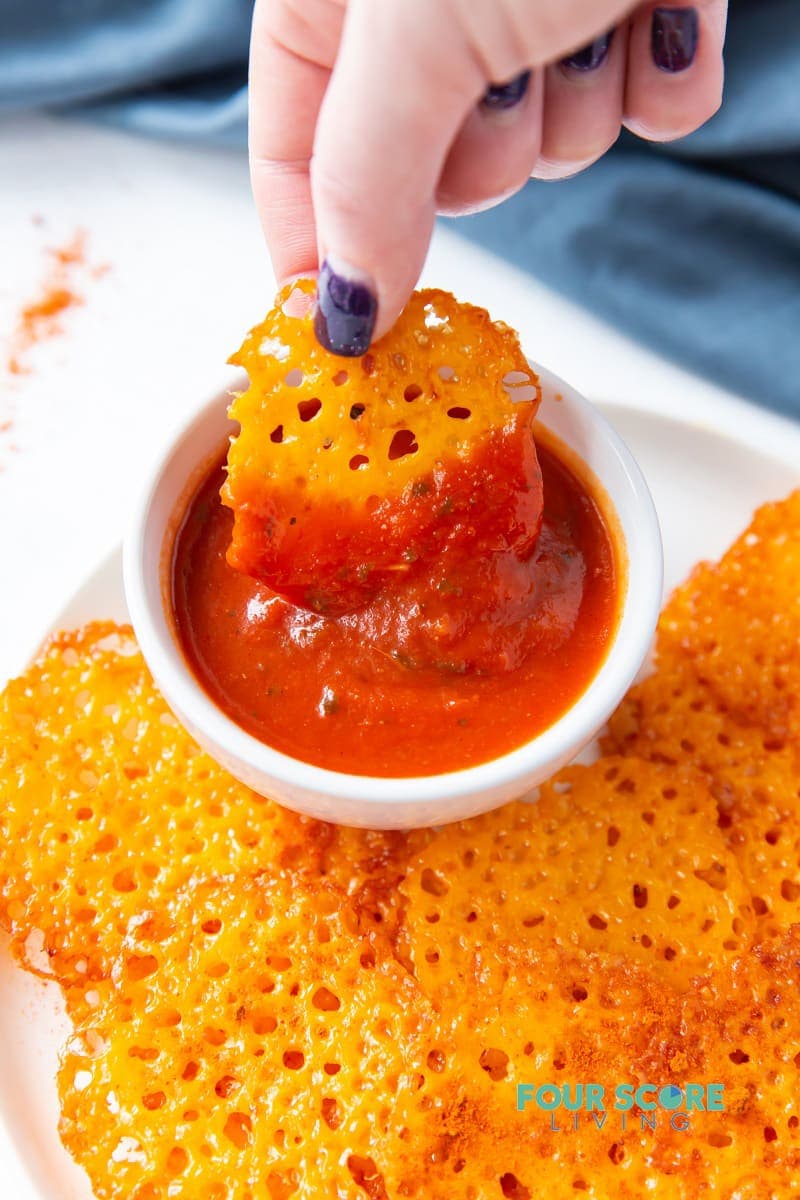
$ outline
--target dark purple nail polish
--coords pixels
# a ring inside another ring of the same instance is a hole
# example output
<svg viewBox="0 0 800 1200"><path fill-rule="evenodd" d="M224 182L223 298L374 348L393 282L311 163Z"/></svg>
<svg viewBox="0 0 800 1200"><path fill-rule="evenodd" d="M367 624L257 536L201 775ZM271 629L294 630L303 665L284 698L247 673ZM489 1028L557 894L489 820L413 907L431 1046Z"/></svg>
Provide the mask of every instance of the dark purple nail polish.
<svg viewBox="0 0 800 1200"><path fill-rule="evenodd" d="M561 65L566 68L580 72L587 72L595 70L600 67L607 58L613 37L613 29L580 49L570 56L562 60Z"/></svg>
<svg viewBox="0 0 800 1200"><path fill-rule="evenodd" d="M697 49L699 34L699 23L697 10L692 7L673 8L659 7L654 10L652 25L652 55L656 66L666 72L677 73L687 69L693 63Z"/></svg>
<svg viewBox="0 0 800 1200"><path fill-rule="evenodd" d="M317 302L314 318L314 328L317 339L324 348L335 354L348 357L362 356L369 349L377 311L377 301L369 287L361 281L355 281L335 272L326 260L322 265L317 282Z"/></svg>
<svg viewBox="0 0 800 1200"><path fill-rule="evenodd" d="M503 84L491 84L487 89L481 101L481 105L486 109L493 111L510 109L520 103L528 90L531 74L531 70L526 70L513 79Z"/></svg>

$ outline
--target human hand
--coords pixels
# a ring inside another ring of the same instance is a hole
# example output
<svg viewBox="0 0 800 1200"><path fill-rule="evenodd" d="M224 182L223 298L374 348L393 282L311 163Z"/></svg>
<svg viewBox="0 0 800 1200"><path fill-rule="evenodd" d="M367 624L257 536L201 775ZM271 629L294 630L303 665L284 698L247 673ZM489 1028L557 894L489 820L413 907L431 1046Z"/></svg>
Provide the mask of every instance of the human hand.
<svg viewBox="0 0 800 1200"><path fill-rule="evenodd" d="M250 148L253 191L279 282L320 269L315 327L321 343L338 354L359 355L394 322L414 287L426 256L436 213L456 215L491 207L520 189L529 177L560 179L585 168L609 149L623 125L645 138L661 142L688 134L714 114L721 100L727 0L696 0L693 7L664 7L625 0L363 0L256 0L250 64Z"/></svg>

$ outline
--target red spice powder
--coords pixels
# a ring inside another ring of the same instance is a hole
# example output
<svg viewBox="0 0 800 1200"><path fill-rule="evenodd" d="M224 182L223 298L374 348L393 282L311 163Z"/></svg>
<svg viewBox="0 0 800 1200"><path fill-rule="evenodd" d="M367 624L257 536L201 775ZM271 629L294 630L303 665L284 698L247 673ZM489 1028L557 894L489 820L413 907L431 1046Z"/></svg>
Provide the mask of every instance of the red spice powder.
<svg viewBox="0 0 800 1200"><path fill-rule="evenodd" d="M9 386L0 390L0 471L4 470L6 455L17 452L19 446L12 440L15 424L17 387L13 381L32 373L31 352L38 344L65 333L64 314L84 304L83 286L87 281L99 278L109 270L107 263L94 266L87 261L86 248L87 238L84 230L77 230L70 240L60 246L46 248L47 264L37 295L19 309L13 330L5 348L5 365ZM46 225L43 217L36 215L31 220L37 228ZM0 357L0 377L4 360Z"/></svg>
<svg viewBox="0 0 800 1200"><path fill-rule="evenodd" d="M67 244L47 250L50 260L49 268L42 282L39 295L21 308L11 340L6 364L8 372L13 375L29 374L31 369L27 359L32 346L65 332L59 318L63 313L84 303L83 297L76 289L76 275L86 269L86 233L80 229Z"/></svg>

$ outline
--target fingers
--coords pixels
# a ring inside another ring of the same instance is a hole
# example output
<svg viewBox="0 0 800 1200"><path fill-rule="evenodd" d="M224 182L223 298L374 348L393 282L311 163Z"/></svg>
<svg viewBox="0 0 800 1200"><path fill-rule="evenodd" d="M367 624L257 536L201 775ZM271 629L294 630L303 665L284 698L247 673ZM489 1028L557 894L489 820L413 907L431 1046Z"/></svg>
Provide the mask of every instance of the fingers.
<svg viewBox="0 0 800 1200"><path fill-rule="evenodd" d="M565 0L558 6L510 0L487 4L455 0L445 3L417 0L350 0L339 54L319 116L311 173L313 205L317 223L320 259L329 259L320 279L316 328L320 341L341 353L357 354L392 324L411 292L421 270L432 229L440 178L449 157L440 197L448 208L483 204L519 186L535 159L540 83L536 75L529 103L534 120L526 125L522 117L504 129L498 124L499 143L492 148L487 127L472 113L490 81L506 81L553 54L566 53L630 8L630 0ZM468 162L465 142L486 152L482 163Z"/></svg>
<svg viewBox="0 0 800 1200"><path fill-rule="evenodd" d="M633 17L630 29L624 123L632 132L654 141L666 141L691 133L715 113L721 102L724 70L722 56L727 6L724 0L698 0L693 7L643 5Z"/></svg>
<svg viewBox="0 0 800 1200"><path fill-rule="evenodd" d="M570 175L601 156L616 139L622 119L635 132L658 141L691 132L717 110L721 93L726 0L697 0L696 6L641 4L630 17L630 0L565 0L557 6L510 0L483 5L470 0L256 0L251 57L251 159L254 190L278 279L320 269L316 323L319 340L337 353L359 355L394 322L417 281L428 246L436 209L454 214L489 206L521 187L531 172L546 179ZM513 107L489 110L480 102L489 81L516 80Z"/></svg>
<svg viewBox="0 0 800 1200"><path fill-rule="evenodd" d="M544 81L543 72L525 72L528 77L523 97L508 107L494 107L481 103L473 107L449 152L437 190L436 204L438 213L453 216L462 215L492 206L520 189L530 176L539 154L541 139Z"/></svg>
<svg viewBox="0 0 800 1200"><path fill-rule="evenodd" d="M532 173L539 179L560 179L576 173L603 155L618 138L622 122L628 48L627 43L628 26L624 24L615 30L608 31L571 56L547 68L545 76L545 98L541 154Z"/></svg>
<svg viewBox="0 0 800 1200"><path fill-rule="evenodd" d="M339 43L344 10L339 0L304 0L304 10L278 0L257 0L254 12L250 59L249 141L252 188L278 283L294 275L312 273L317 267L317 244L309 171L317 119Z"/></svg>
<svg viewBox="0 0 800 1200"><path fill-rule="evenodd" d="M311 174L320 256L330 261L320 281L316 329L321 342L338 353L362 354L371 340L389 328L405 304L420 273L433 228L436 189L447 153L466 117L486 87L481 71L453 24L447 6L424 0L350 0L339 54L319 116Z"/></svg>

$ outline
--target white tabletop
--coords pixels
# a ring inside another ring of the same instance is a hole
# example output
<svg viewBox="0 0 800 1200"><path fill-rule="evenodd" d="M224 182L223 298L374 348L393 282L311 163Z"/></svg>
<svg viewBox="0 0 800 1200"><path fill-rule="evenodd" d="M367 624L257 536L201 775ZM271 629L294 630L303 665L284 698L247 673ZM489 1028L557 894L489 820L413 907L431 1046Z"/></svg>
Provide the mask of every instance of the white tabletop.
<svg viewBox="0 0 800 1200"><path fill-rule="evenodd" d="M148 141L83 123L25 116L0 125L0 428L10 415L13 428L0 433L0 679L21 668L53 616L95 563L118 542L144 470L165 434L196 408L219 381L226 357L269 306L275 285L249 193L245 154ZM655 356L530 278L456 236L455 225L437 231L424 279L483 305L519 329L528 353L594 399L687 415L700 424L753 423L754 441L774 433L778 418L758 419L748 405ZM89 262L110 267L105 276L85 279L84 305L64 314L64 335L33 347L28 376L10 376L5 369L7 342L22 304L36 297L46 266L46 247L68 242L77 228L86 230Z"/></svg>

